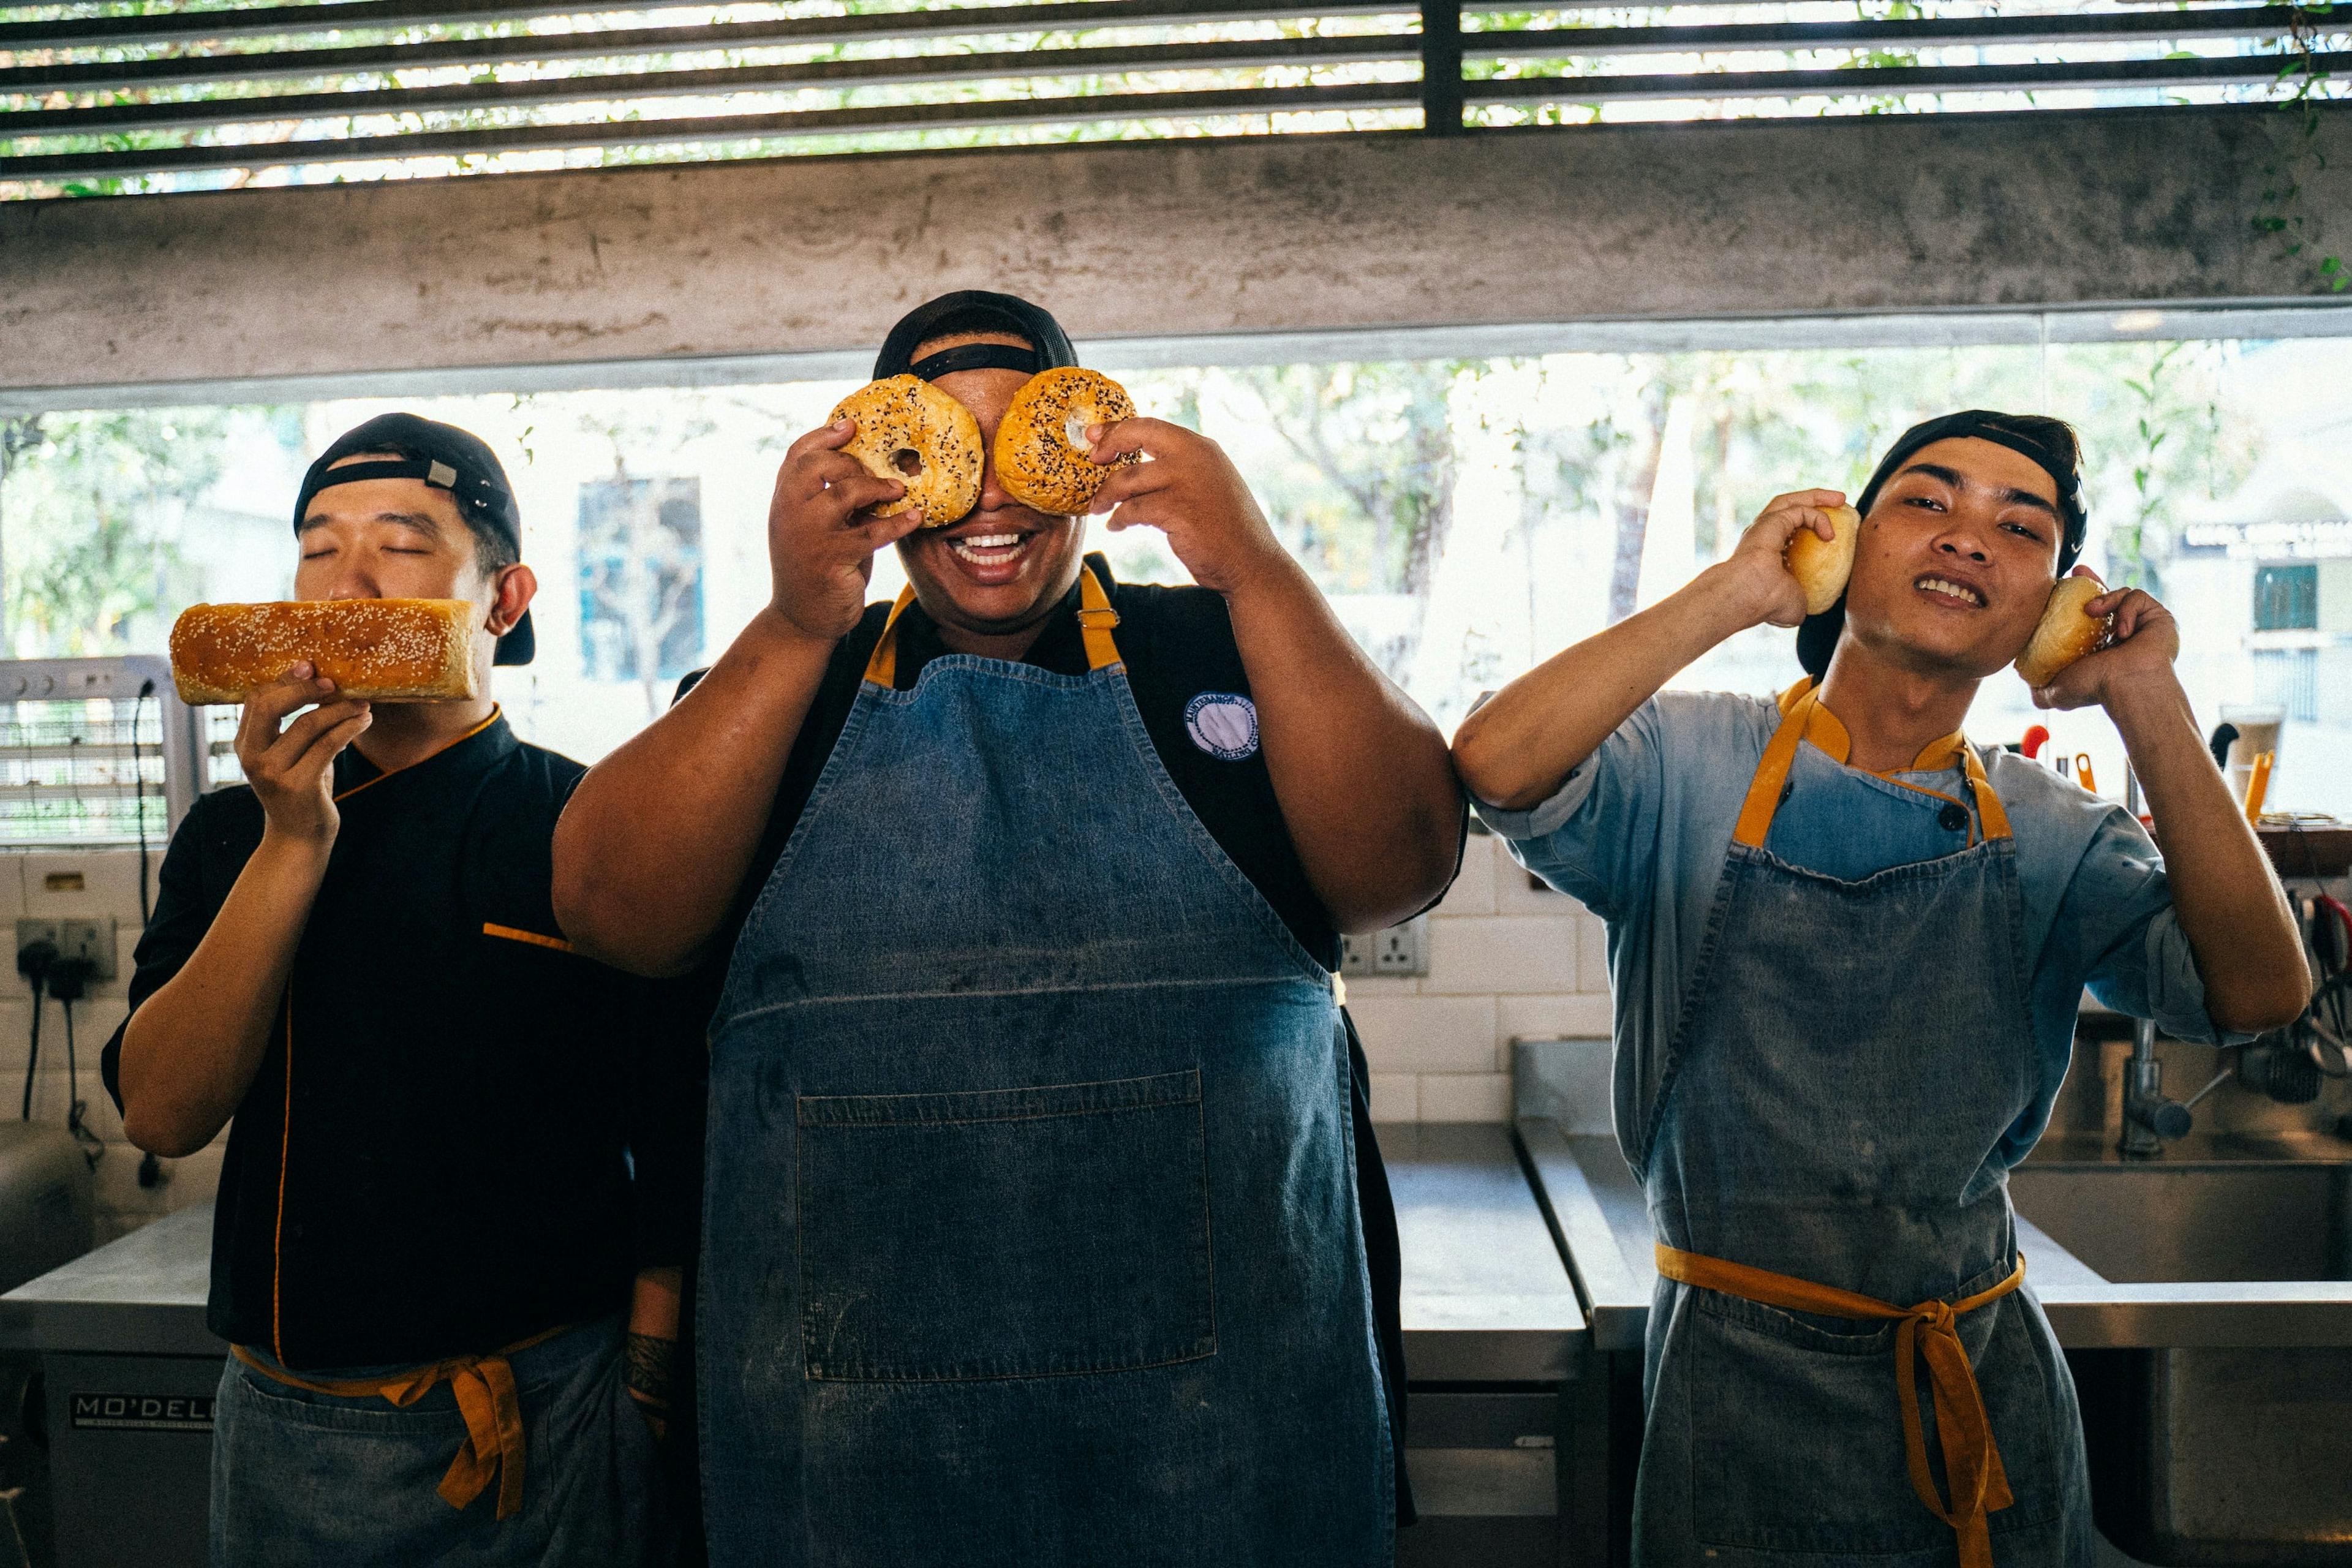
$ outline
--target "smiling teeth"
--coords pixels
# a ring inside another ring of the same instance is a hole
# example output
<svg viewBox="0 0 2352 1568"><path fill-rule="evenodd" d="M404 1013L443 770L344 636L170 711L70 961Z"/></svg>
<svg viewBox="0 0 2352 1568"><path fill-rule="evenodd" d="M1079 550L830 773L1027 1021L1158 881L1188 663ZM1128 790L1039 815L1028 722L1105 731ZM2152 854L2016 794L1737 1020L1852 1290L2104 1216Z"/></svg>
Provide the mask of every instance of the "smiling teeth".
<svg viewBox="0 0 2352 1568"><path fill-rule="evenodd" d="M1932 577L1921 580L1918 585L1921 589L1943 594L1963 599L1980 607L1983 602L1979 594L1966 586L1945 579Z"/></svg>
<svg viewBox="0 0 2352 1568"><path fill-rule="evenodd" d="M950 549L961 558L976 563L997 563L1011 557L1025 542L1024 537L1017 533L971 536L947 541Z"/></svg>

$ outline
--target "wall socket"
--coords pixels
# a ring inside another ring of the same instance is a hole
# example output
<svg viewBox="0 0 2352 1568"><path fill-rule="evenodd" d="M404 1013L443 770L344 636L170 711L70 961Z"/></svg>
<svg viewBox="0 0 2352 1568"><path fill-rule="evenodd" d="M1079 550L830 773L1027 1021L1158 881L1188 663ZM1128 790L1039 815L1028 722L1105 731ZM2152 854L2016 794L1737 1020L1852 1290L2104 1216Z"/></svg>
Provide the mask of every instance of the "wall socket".
<svg viewBox="0 0 2352 1568"><path fill-rule="evenodd" d="M90 962L93 980L110 980L116 976L116 922L112 915L96 919L54 920L19 917L16 921L16 949L19 952L36 940L47 940L57 947L61 958L82 958Z"/></svg>
<svg viewBox="0 0 2352 1568"><path fill-rule="evenodd" d="M1400 977L1424 976L1429 973L1428 950L1428 917L1423 914L1399 925L1364 935L1342 935L1340 974L1348 976L1379 976Z"/></svg>

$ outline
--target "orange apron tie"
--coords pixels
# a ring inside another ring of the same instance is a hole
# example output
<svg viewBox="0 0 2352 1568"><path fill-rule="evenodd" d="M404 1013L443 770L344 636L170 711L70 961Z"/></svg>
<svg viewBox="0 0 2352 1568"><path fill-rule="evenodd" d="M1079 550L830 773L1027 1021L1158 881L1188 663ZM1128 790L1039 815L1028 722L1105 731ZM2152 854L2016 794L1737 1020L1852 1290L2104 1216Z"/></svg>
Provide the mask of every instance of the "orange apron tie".
<svg viewBox="0 0 2352 1568"><path fill-rule="evenodd" d="M482 1356L459 1356L378 1378L328 1381L307 1380L260 1361L244 1346L231 1346L241 1363L280 1384L348 1399L381 1396L395 1406L406 1409L444 1380L449 1383L468 1434L436 1490L452 1509L465 1510L498 1478L497 1518L502 1521L520 1510L525 1475L524 1425L509 1357L566 1332L567 1325L559 1325Z"/></svg>
<svg viewBox="0 0 2352 1568"><path fill-rule="evenodd" d="M1077 616L1090 673L1123 663L1110 632L1119 624L1119 617L1090 567L1082 566L1079 583L1080 608ZM916 596L911 585L902 590L892 608L862 679L867 683L887 689L895 688L896 638L898 620Z"/></svg>
<svg viewBox="0 0 2352 1568"><path fill-rule="evenodd" d="M1670 1279L1778 1309L1858 1320L1898 1321L1894 1359L1910 1480L1922 1503L1956 1531L1961 1568L1992 1568L1988 1516L2013 1502L1970 1361L1957 1329L1957 1318L2019 1289L2026 1274L2023 1258L2003 1281L1956 1303L1934 1299L1907 1308L1795 1278L1657 1244L1657 1271ZM1916 1383L1915 1357L1926 1363L1951 1502L1945 1504L1927 1464Z"/></svg>

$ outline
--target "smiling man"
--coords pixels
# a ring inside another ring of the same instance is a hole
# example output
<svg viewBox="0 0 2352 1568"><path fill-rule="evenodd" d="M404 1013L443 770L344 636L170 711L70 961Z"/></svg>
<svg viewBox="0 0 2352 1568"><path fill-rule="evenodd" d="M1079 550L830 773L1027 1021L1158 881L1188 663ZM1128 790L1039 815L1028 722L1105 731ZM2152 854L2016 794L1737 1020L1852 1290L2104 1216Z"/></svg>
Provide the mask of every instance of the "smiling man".
<svg viewBox="0 0 2352 1568"><path fill-rule="evenodd" d="M973 513L940 531L866 510L903 492L842 455L846 422L801 437L780 471L770 519L772 601L673 710L590 773L557 840L557 909L583 945L648 973L728 963L711 1035L711 1121L698 1329L705 1497L712 1561L724 1564L1386 1563L1395 1482L1375 1277L1383 1251L1392 1311L1395 1240L1332 977L1339 931L1379 928L1433 901L1459 861L1463 808L1436 730L1355 647L1216 445L1181 427L1138 417L1097 433L1095 459L1140 453L1096 499L1114 526L1161 529L1200 587L1126 586L1082 548L1085 521L1014 504L989 464ZM968 292L929 302L893 330L875 374L919 374L969 405L986 438L1029 375L1076 358L1050 315L1010 296ZM913 586L896 607L864 603L875 551L896 543Z"/></svg>
<svg viewBox="0 0 2352 1568"><path fill-rule="evenodd" d="M1811 620L1782 552L1801 529L1831 538L1829 489L1776 497L1727 558L1664 602L1555 657L1476 710L1455 739L1457 763L1485 817L1525 864L1606 919L1616 1009L1615 1125L1661 1241L1646 1361L1647 1423L1634 1502L1637 1563L1898 1568L2091 1563L2094 1546L2080 1420L2066 1365L2021 1275L2006 1174L2040 1137L2068 1063L2082 989L2189 1040L2240 1042L2301 1012L2309 982L2283 892L2211 760L2171 665L2179 641L2170 616L2143 591L2106 594L2088 609L2115 616L2113 639L2034 694L2044 707L2103 706L2124 737L2166 845L2161 858L2137 820L2018 754L1969 743L1959 730L1980 682L2015 660L2085 540L2074 433L2058 420L1972 411L1925 423L1894 445L1862 493L1858 553L1844 599ZM1659 689L1696 657L1742 629L1797 624L1807 678L1777 700Z"/></svg>
<svg viewBox="0 0 2352 1568"><path fill-rule="evenodd" d="M580 764L516 740L488 696L492 666L530 661L532 577L507 477L488 447L464 431L406 415L385 415L340 437L307 474L294 510L299 598L464 598L478 606L475 700L399 704L345 700L305 665L247 700L236 741L247 784L202 796L173 838L130 988L131 1016L104 1050L103 1072L132 1142L164 1156L194 1153L233 1119L215 1208L208 1325L234 1347L216 1404L210 1527L215 1564L652 1564L670 1553L656 1444L677 1319L677 1273L694 1246L700 1089L699 1020L648 984L572 954L549 903L551 835Z"/></svg>

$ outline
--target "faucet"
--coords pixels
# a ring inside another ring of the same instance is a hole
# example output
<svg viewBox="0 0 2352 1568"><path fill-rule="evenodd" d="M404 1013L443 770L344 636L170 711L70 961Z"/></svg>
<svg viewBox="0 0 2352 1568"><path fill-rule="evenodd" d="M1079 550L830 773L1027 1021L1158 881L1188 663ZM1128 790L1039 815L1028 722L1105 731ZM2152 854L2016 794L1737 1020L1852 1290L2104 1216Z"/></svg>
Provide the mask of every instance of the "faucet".
<svg viewBox="0 0 2352 1568"><path fill-rule="evenodd" d="M2125 1072L2120 1152L2127 1158L2148 1158L2160 1152L2164 1141L2181 1137L2189 1131L2194 1120L2189 1106L2162 1094L2162 1064L2155 1056L2156 1024L2151 1019L2135 1021L2132 1052ZM2136 770L2127 760L2125 773L2126 807L2136 819L2139 816L2140 792Z"/></svg>
<svg viewBox="0 0 2352 1568"><path fill-rule="evenodd" d="M2129 1158L2147 1158L2160 1152L2163 1142L2187 1135L2194 1121L2189 1107L2162 1093L2162 1064L2154 1054L2156 1026L2152 1020L2136 1020L2132 1055L2126 1068L2120 1152Z"/></svg>

